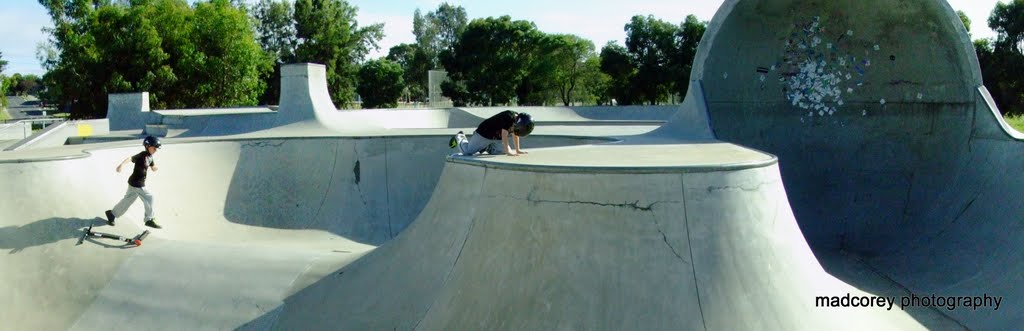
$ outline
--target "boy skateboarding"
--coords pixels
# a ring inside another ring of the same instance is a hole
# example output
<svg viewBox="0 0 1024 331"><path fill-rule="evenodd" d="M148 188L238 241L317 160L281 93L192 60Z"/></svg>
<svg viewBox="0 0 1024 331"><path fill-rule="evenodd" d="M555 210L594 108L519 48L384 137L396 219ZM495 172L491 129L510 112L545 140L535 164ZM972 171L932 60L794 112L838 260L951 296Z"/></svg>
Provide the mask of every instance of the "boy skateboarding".
<svg viewBox="0 0 1024 331"><path fill-rule="evenodd" d="M141 198L143 202L145 210L145 225L157 229L162 227L155 222L153 207L154 197L145 187L145 183L147 176L149 170L157 171L157 167L152 155L160 148L161 144L158 138L151 136L147 136L143 142L145 150L126 159L117 166L116 171L121 172L123 166L131 162L133 165L133 171L128 180L129 186L125 195L112 209L105 212L109 225L114 226L116 218L121 217L137 198Z"/></svg>

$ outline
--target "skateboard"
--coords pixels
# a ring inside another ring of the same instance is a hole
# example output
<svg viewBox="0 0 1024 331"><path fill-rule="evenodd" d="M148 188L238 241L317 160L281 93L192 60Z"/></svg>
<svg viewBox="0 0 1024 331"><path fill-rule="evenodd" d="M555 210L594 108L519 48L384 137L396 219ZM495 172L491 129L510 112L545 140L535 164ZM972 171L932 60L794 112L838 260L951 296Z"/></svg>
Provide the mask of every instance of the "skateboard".
<svg viewBox="0 0 1024 331"><path fill-rule="evenodd" d="M125 242L127 246L128 245L141 246L144 239L149 235L150 231L146 230L140 234L132 238L116 235L92 231L93 225L91 225L84 231L83 235L77 244L80 244L88 237L104 238L113 239Z"/></svg>

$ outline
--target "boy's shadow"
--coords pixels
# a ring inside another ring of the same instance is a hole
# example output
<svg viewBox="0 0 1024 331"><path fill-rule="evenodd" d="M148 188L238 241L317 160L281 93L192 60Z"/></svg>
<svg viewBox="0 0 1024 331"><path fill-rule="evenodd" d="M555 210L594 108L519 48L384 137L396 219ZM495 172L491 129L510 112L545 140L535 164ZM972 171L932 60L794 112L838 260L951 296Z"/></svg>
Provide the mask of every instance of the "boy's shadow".
<svg viewBox="0 0 1024 331"><path fill-rule="evenodd" d="M93 219L71 218L51 218L38 221L22 226L10 226L0 228L0 249L10 249L9 254L16 254L27 248L55 243L62 240L71 239L79 239L83 234L83 229L91 225L107 224L105 220L98 217ZM103 245L110 247L120 247L116 246Z"/></svg>

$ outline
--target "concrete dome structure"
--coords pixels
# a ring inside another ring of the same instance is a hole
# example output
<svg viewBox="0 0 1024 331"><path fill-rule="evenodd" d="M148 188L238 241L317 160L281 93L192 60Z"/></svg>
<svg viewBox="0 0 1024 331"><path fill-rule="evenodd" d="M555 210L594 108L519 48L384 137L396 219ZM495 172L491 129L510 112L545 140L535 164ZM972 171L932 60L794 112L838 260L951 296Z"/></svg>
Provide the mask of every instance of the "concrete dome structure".
<svg viewBox="0 0 1024 331"><path fill-rule="evenodd" d="M958 296L990 294L1010 298L1024 298L1024 291L1019 287L1024 230L1019 220L1024 211L1020 198L1024 181L1014 170L1024 167L1024 144L1019 133L1006 125L983 85L977 57L962 22L946 1L754 1L726 1L708 28L693 66L692 79L700 83L715 138L777 154L791 206L804 234L812 246L820 250L844 250L862 258L873 268L916 294ZM1021 324L1024 307L1007 304L994 313L959 309L944 312L972 329L1006 329Z"/></svg>

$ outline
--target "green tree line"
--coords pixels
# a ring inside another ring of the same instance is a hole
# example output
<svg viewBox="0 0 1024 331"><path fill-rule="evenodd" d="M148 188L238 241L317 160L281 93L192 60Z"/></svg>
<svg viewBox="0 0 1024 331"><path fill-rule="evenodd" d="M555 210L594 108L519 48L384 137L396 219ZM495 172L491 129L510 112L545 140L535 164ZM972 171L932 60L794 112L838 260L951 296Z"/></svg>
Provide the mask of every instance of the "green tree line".
<svg viewBox="0 0 1024 331"><path fill-rule="evenodd" d="M8 62L5 60L3 60L2 52L0 52L0 111L4 110L8 105L8 101L6 97L8 93L9 88L6 79L3 75L3 73L6 69ZM0 113L0 118L6 114Z"/></svg>
<svg viewBox="0 0 1024 331"><path fill-rule="evenodd" d="M25 79L24 91L42 88L41 97L81 118L105 116L108 93L149 91L154 108L225 107L275 103L280 95L280 64L310 62L326 64L330 96L339 108L349 108L359 95L363 108L396 107L399 102L427 102L428 70L445 70L449 79L441 85L442 93L457 105L577 105L678 103L687 91L692 62L707 25L691 14L677 23L638 15L623 24L624 44L613 41L597 49L591 41L576 35L544 33L532 22L504 16L469 19L464 7L443 3L431 11L412 13L414 42L393 46L384 58L366 61L383 36L383 24L360 25L355 18L359 9L343 0L261 0L252 6L241 0L203 0L190 4L185 0L38 0L48 11L55 27L47 30L50 39L37 50L47 72L40 80ZM1005 112L1020 113L1024 99L1024 46L1024 0L997 4L988 22L998 37L975 42L985 81L1000 106Z"/></svg>
<svg viewBox="0 0 1024 331"><path fill-rule="evenodd" d="M974 40L974 45L981 67L984 83L992 95L995 102L1004 115L1019 116L1024 114L1024 0L1012 0L1008 2L998 2L987 20L988 25L996 34L995 38ZM961 12L961 17L969 32L971 23Z"/></svg>
<svg viewBox="0 0 1024 331"><path fill-rule="evenodd" d="M50 39L39 47L38 54L47 72L41 79L41 98L81 118L105 117L107 94L148 91L154 108L224 107L275 103L280 95L280 64L310 62L326 64L330 95L338 107L347 108L360 94L365 108L396 106L399 99L409 102L426 101L428 70L446 70L452 79L443 86L446 95L460 105L521 105L586 104L664 102L684 91L689 62L676 59L676 55L692 56L705 24L690 16L680 26L639 15L625 26L628 49L609 44L598 54L592 42L576 35L550 34L539 31L534 23L503 16L468 21L465 8L445 3L426 13L416 10L413 14L415 43L393 46L384 59L366 61L367 56L383 36L383 24L360 26L356 19L357 8L342 0L261 0L250 7L244 1L206 0L190 4L185 0L38 0L48 11L55 27L47 30ZM602 57L608 48L617 54L612 62Z"/></svg>
<svg viewBox="0 0 1024 331"><path fill-rule="evenodd" d="M340 0L299 0L267 15L246 6L243 1L215 0L198 1L191 5L185 0L38 0L48 11L54 27L47 30L50 39L37 51L47 73L42 77L45 89L40 96L47 102L70 111L74 118L105 117L108 93L149 91L153 108L175 108L245 106L277 101L279 64L293 62L312 62L326 64L330 94L336 103L343 105L354 99L356 74L364 57L382 36L382 24L360 27L355 20L356 8ZM274 2L265 0L255 7L260 9Z"/></svg>

